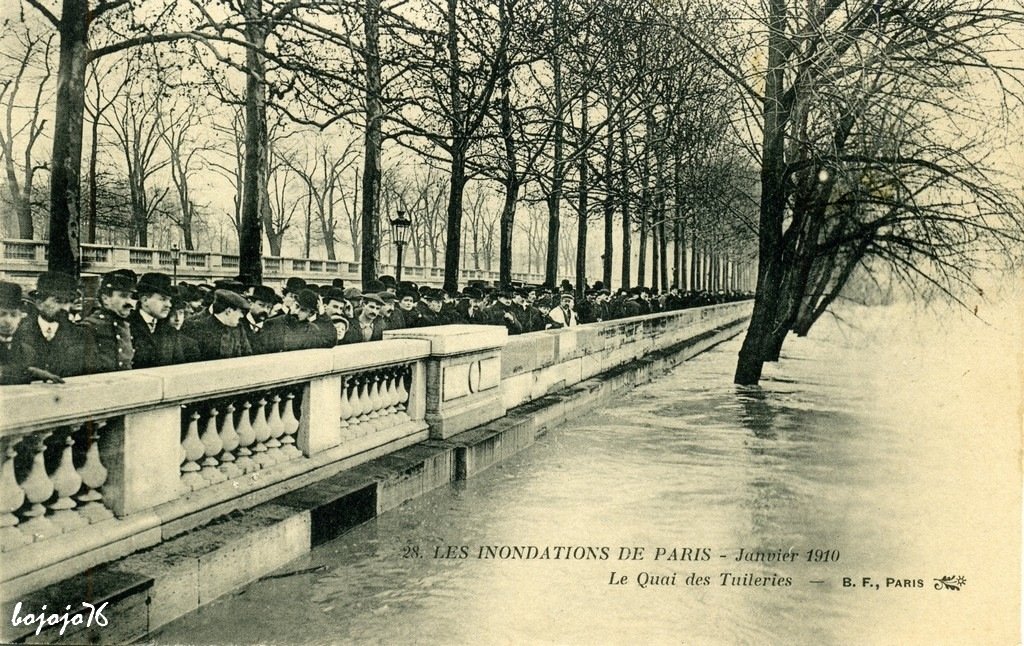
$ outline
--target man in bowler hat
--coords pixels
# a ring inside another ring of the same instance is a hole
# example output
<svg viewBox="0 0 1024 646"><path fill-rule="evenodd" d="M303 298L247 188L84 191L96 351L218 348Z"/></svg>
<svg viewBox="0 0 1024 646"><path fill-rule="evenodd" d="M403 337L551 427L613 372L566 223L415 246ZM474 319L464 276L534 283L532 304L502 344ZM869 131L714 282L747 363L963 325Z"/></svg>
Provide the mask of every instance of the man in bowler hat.
<svg viewBox="0 0 1024 646"><path fill-rule="evenodd" d="M82 359L87 337L83 329L69 320L68 313L79 296L75 279L69 275L58 272L45 272L37 278L36 288L29 293L34 305L32 313L20 324L13 336L12 342L23 366L33 366L57 377L66 377L84 374Z"/></svg>
<svg viewBox="0 0 1024 646"><path fill-rule="evenodd" d="M167 320L172 310L172 299L176 292L172 285L171 277L164 273L146 273L141 277L137 286L138 308L130 314L128 319L134 348L133 368L142 368L178 364L185 362L185 355L176 331Z"/></svg>

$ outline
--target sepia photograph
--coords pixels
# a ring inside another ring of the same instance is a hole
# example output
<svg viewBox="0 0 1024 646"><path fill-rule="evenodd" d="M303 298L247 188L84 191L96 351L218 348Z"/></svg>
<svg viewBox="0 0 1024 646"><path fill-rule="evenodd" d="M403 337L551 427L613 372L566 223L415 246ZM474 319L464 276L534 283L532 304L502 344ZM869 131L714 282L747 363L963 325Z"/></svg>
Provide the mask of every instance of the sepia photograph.
<svg viewBox="0 0 1024 646"><path fill-rule="evenodd" d="M1024 367L1024 9L1018 0L0 0L0 643L203 645L978 644L1022 644Z"/></svg>

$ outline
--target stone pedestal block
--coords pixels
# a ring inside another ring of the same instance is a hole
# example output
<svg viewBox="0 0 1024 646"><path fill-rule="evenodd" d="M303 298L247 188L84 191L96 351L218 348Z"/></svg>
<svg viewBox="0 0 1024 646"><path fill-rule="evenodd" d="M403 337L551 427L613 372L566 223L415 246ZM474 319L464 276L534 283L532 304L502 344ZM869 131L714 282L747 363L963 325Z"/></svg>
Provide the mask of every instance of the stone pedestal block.
<svg viewBox="0 0 1024 646"><path fill-rule="evenodd" d="M431 355L426 361L426 389L424 418L430 426L431 438L443 439L503 416L506 411L501 394L501 349L507 341L507 330L497 326L449 325L385 332L385 338L411 338L431 341Z"/></svg>
<svg viewBox="0 0 1024 646"><path fill-rule="evenodd" d="M180 406L174 405L152 410L130 413L124 416L122 429L115 424L100 436L100 453L109 474L102 490L106 505L121 517L144 510L176 498L179 494L181 453L180 430Z"/></svg>
<svg viewBox="0 0 1024 646"><path fill-rule="evenodd" d="M341 388L342 379L338 374L312 380L307 388L303 398L297 442L299 448L305 456L309 457L340 444Z"/></svg>

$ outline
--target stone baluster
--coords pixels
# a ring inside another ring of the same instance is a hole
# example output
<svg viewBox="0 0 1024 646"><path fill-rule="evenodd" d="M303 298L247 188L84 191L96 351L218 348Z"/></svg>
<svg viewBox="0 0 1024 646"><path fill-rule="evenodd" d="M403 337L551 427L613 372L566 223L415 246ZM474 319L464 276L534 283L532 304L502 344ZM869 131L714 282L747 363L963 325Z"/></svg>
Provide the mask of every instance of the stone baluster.
<svg viewBox="0 0 1024 646"><path fill-rule="evenodd" d="M397 413L398 396L397 383L400 376L401 368L396 368L388 373L386 380L385 400L388 414L393 415Z"/></svg>
<svg viewBox="0 0 1024 646"><path fill-rule="evenodd" d="M60 533L60 529L46 516L46 509L43 504L50 498L54 491L54 486L45 466L46 439L50 438L51 432L44 432L33 435L31 449L34 455L30 472L21 485L30 506L23 514L27 520L21 525L22 529L30 535L36 541L51 537Z"/></svg>
<svg viewBox="0 0 1024 646"><path fill-rule="evenodd" d="M382 430L390 427L390 421L388 420L387 405L385 395L385 388L386 372L382 370L376 372L374 376L373 395L375 410L377 417L372 422L375 430Z"/></svg>
<svg viewBox="0 0 1024 646"><path fill-rule="evenodd" d="M300 424L294 413L294 408L295 392L290 392L286 395L282 420L284 428L284 434L281 440L282 444L282 452L286 459L301 457L303 453L296 447L296 435Z"/></svg>
<svg viewBox="0 0 1024 646"><path fill-rule="evenodd" d="M281 445L280 438L284 433L284 427L280 413L280 405L281 399L280 395L275 393L272 398L269 404L268 425L270 437L266 444L268 449L267 454L276 464L284 461L285 457L281 450Z"/></svg>
<svg viewBox="0 0 1024 646"><path fill-rule="evenodd" d="M360 427L364 420L365 408L364 410L365 400L359 395L363 386L363 378L359 375L352 375L347 379L351 384L351 393L350 400L353 411L352 417L350 418L351 436L356 438L361 432Z"/></svg>
<svg viewBox="0 0 1024 646"><path fill-rule="evenodd" d="M77 497L80 513L88 522L93 523L112 518L114 513L102 503L103 497L100 490L106 482L108 474L106 467L102 463L99 450L99 441L101 430L107 426L107 420L85 423L84 428L87 438L87 449L84 463L78 470L83 486L83 490Z"/></svg>
<svg viewBox="0 0 1024 646"><path fill-rule="evenodd" d="M343 433L351 426L349 420L353 418L354 410L350 393L353 381L351 376L342 377L341 388L340 413L340 427Z"/></svg>
<svg viewBox="0 0 1024 646"><path fill-rule="evenodd" d="M273 458L268 457L266 443L270 436L270 430L267 423L266 412L267 401L262 396L258 401L255 416L252 424L255 436L256 443L253 448L253 460L258 464L259 468L265 468L274 464Z"/></svg>
<svg viewBox="0 0 1024 646"><path fill-rule="evenodd" d="M195 490L204 486L205 482L199 474L201 466L197 463L205 453L205 446L199 437L198 428L199 412L194 410L190 416L185 438L182 443L185 454L185 461L181 468L182 475L181 480L186 489Z"/></svg>
<svg viewBox="0 0 1024 646"><path fill-rule="evenodd" d="M249 473L256 470L260 467L252 458L253 454L249 447L255 442L255 432L251 423L251 402L245 400L242 404L242 409L238 426L237 427L239 446L237 450L237 459L235 463L244 473Z"/></svg>
<svg viewBox="0 0 1024 646"><path fill-rule="evenodd" d="M238 448L240 442L238 433L235 429L234 418L235 406L228 402L220 431L220 439L222 446L222 452L220 456L220 470L228 479L240 476L243 472L237 463L233 452Z"/></svg>
<svg viewBox="0 0 1024 646"><path fill-rule="evenodd" d="M372 403L369 391L371 378L367 375L362 375L360 379L359 398L359 403L361 411L359 418L359 423L364 426L361 430L364 434L369 428L369 423L373 409Z"/></svg>
<svg viewBox="0 0 1024 646"><path fill-rule="evenodd" d="M407 369L403 368L400 373L398 391L398 402L397 406L399 411L406 411L408 406L409 393L405 386Z"/></svg>
<svg viewBox="0 0 1024 646"><path fill-rule="evenodd" d="M226 477L219 469L219 462L216 456L221 453L223 446L217 428L217 412L216 408L211 407L208 412L205 429L201 437L205 450L205 458L202 463L201 477L205 480L207 484L212 484L225 481Z"/></svg>
<svg viewBox="0 0 1024 646"><path fill-rule="evenodd" d="M78 493L82 485L82 480L73 463L73 451L74 439L72 435L73 428L65 428L64 447L61 453L58 465L51 477L57 498L47 506L53 513L51 521L63 531L67 531L87 525L88 521L75 511L77 505L71 496Z"/></svg>
<svg viewBox="0 0 1024 646"><path fill-rule="evenodd" d="M375 371L368 376L369 384L369 392L368 392L371 410L369 416L371 425L375 430L379 430L379 426L375 421L381 417L381 400L379 387L380 385L380 375L379 371Z"/></svg>
<svg viewBox="0 0 1024 646"><path fill-rule="evenodd" d="M13 513L20 509L25 500L25 494L16 479L14 468L14 461L17 454L16 446L21 438L7 438L3 447L3 461L0 467L0 553L31 543L31 537L20 530L18 517Z"/></svg>

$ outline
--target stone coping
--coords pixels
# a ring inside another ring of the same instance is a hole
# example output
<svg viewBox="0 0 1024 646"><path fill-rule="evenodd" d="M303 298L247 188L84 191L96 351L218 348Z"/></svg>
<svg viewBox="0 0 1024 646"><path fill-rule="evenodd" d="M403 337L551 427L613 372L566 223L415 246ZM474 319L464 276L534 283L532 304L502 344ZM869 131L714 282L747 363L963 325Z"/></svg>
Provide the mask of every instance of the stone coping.
<svg viewBox="0 0 1024 646"><path fill-rule="evenodd" d="M508 340L507 330L503 326L489 325L473 325L461 324L394 330L384 332L385 339L414 339L430 341L432 356L450 356L496 349L504 346Z"/></svg>

